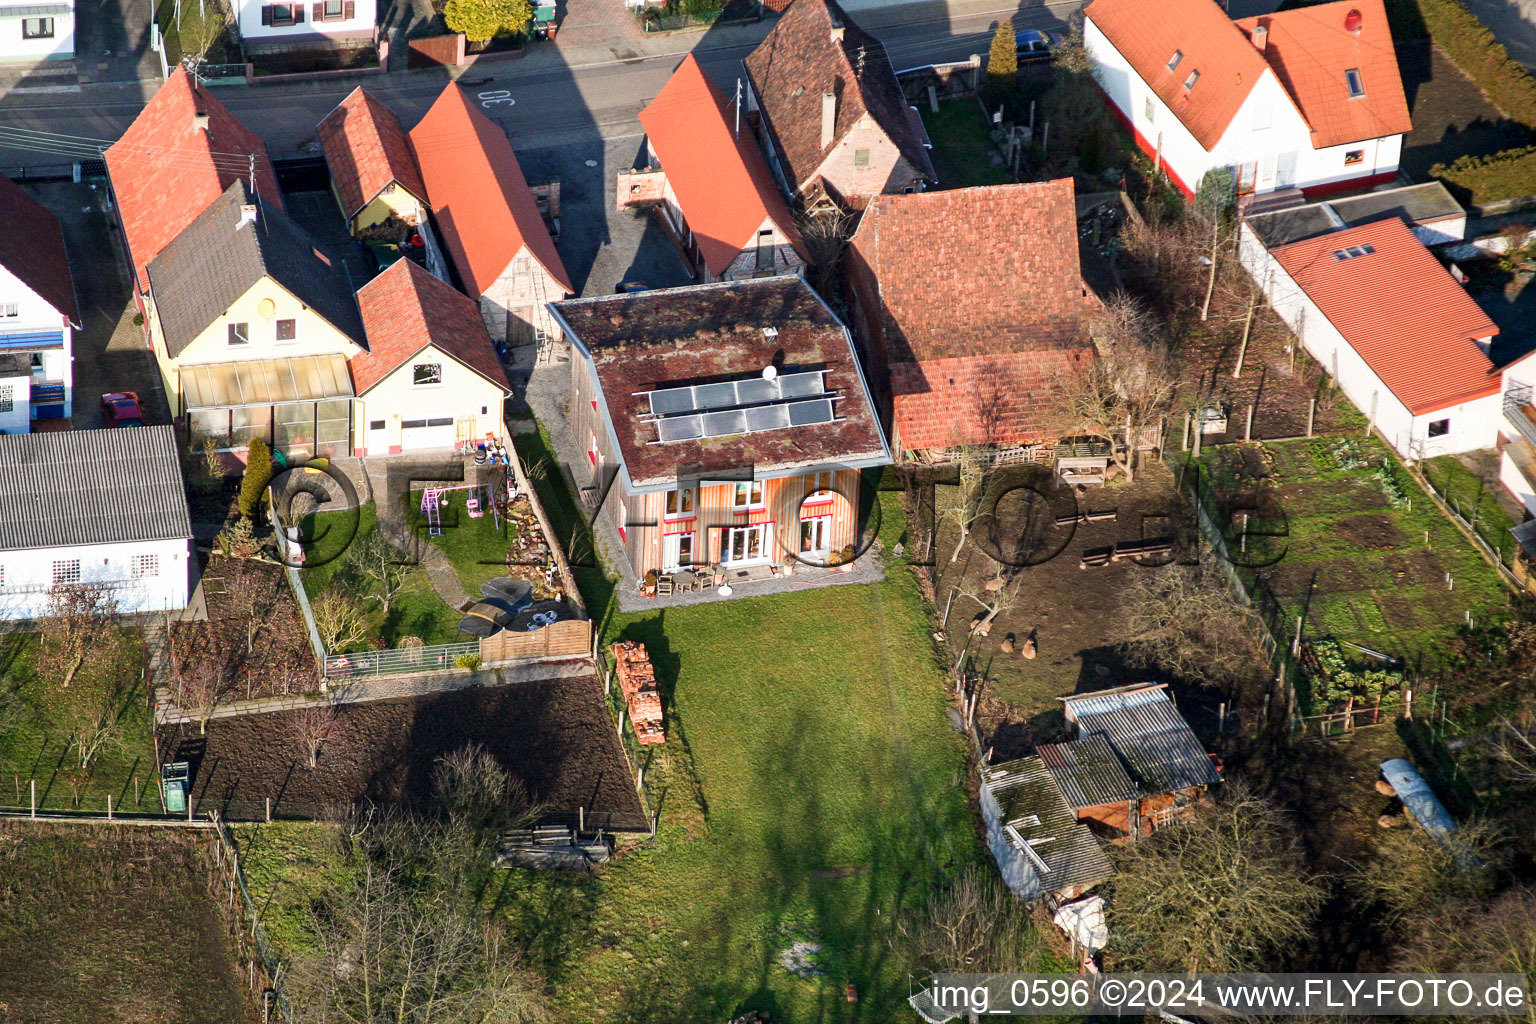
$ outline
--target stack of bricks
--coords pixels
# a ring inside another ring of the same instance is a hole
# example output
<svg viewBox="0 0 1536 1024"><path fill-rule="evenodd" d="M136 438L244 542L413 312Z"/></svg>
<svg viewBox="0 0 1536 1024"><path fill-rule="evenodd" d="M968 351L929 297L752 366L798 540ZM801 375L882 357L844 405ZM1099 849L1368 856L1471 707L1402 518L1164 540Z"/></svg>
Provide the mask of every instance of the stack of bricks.
<svg viewBox="0 0 1536 1024"><path fill-rule="evenodd" d="M625 640L612 646L616 667L616 672L620 687L627 704L638 742L643 745L660 744L665 740L662 706L653 668L643 644Z"/></svg>

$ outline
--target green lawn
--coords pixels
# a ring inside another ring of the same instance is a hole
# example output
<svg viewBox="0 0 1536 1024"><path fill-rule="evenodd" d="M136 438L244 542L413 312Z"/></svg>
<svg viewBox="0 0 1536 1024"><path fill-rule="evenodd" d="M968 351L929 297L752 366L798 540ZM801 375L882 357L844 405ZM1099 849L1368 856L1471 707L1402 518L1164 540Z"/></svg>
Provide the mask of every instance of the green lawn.
<svg viewBox="0 0 1536 1024"><path fill-rule="evenodd" d="M1465 624L1468 610L1476 623L1486 624L1508 612L1510 597L1493 567L1486 563L1378 439L1324 437L1301 441L1206 450L1200 462L1206 480L1235 491L1257 486L1283 515L1256 516L1254 530L1284 532L1285 536L1263 542L1279 561L1244 574L1251 581L1257 579L1278 603L1281 621L1277 630L1287 640L1297 616L1305 615L1304 637L1346 640L1406 660L1415 667L1431 667L1446 656L1446 641Z"/></svg>
<svg viewBox="0 0 1536 1024"><path fill-rule="evenodd" d="M933 146L932 154L943 188L985 186L1010 183L1014 179L1000 162L993 163L998 154L991 141L989 125L974 98L968 98L940 101L937 114L923 106L921 116Z"/></svg>
<svg viewBox="0 0 1536 1024"><path fill-rule="evenodd" d="M176 0L157 0L155 18L160 27L165 43L166 60L173 68L185 56L204 55L208 63L221 64L235 60L239 54L232 30L226 22L222 7L211 3L203 6L192 0L183 0L178 18Z"/></svg>
<svg viewBox="0 0 1536 1024"><path fill-rule="evenodd" d="M488 512L478 519L468 515L465 503L470 491L447 491L440 515L440 534L430 537L426 515L421 511L422 491L412 491L401 498L406 522L417 536L424 538L444 552L451 561L462 586L472 595L478 594L481 584L492 578L506 575L508 550L515 539L517 527L504 520L499 522ZM477 493L483 503L485 491Z"/></svg>
<svg viewBox="0 0 1536 1024"><path fill-rule="evenodd" d="M147 699L141 683L123 688L119 696L119 713L114 739L103 748L86 771L81 770L64 722L64 710L72 695L52 681L39 678L32 665L38 639L29 633L0 636L0 716L0 807L29 807L29 780L36 779L38 807L56 811L76 808L104 811L109 794L115 810L161 812L156 787L160 769L155 763Z"/></svg>
<svg viewBox="0 0 1536 1024"><path fill-rule="evenodd" d="M1517 545L1509 531L1517 523L1499 502L1496 490L1454 456L1443 456L1428 460L1420 465L1427 480L1440 492L1441 496L1467 520L1484 540L1499 553L1507 566L1513 562Z"/></svg>
<svg viewBox="0 0 1536 1024"><path fill-rule="evenodd" d="M367 599L367 589L347 564L344 552L352 543L360 542L378 528L374 506L367 504L356 510L317 513L304 518L300 525L301 535L316 546L309 552L309 562L315 567L302 570L300 574L307 596L314 601L333 581L364 601L369 613L371 631L388 647L396 647L404 636L418 636L428 645L459 642L466 638L456 629L462 613L448 607L432 588L424 570L414 567L408 570L406 584L394 601L387 616L378 600Z"/></svg>

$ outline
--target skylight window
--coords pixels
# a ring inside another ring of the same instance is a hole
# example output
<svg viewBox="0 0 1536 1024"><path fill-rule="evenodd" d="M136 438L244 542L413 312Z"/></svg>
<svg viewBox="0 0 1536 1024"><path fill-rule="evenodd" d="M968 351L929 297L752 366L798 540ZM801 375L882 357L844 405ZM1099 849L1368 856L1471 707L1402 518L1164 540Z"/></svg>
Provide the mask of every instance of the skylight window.
<svg viewBox="0 0 1536 1024"><path fill-rule="evenodd" d="M1361 245L1353 246L1338 250L1333 253L1335 260L1340 262L1376 252L1372 243L1366 243Z"/></svg>
<svg viewBox="0 0 1536 1024"><path fill-rule="evenodd" d="M1345 75L1350 97L1355 98L1364 96L1363 80L1359 69L1355 68L1346 70Z"/></svg>
<svg viewBox="0 0 1536 1024"><path fill-rule="evenodd" d="M1166 67L1171 71L1175 70L1182 60L1183 55L1181 50L1175 50Z"/></svg>
<svg viewBox="0 0 1536 1024"><path fill-rule="evenodd" d="M1200 71L1196 69L1189 74L1184 83L1185 90L1191 90L1198 80L1200 76Z"/></svg>

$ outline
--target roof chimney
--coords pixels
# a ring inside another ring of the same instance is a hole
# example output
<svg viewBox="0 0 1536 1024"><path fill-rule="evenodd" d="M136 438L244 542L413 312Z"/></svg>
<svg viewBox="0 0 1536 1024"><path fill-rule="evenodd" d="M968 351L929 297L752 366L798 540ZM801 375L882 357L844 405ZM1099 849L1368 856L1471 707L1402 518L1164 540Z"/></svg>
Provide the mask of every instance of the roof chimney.
<svg viewBox="0 0 1536 1024"><path fill-rule="evenodd" d="M1268 29L1265 24L1260 23L1255 26L1252 33L1252 41L1257 50L1262 53L1266 50Z"/></svg>
<svg viewBox="0 0 1536 1024"><path fill-rule="evenodd" d="M199 109L194 111L194 126L195 130L200 130L206 133L209 129L209 116L206 111Z"/></svg>
<svg viewBox="0 0 1536 1024"><path fill-rule="evenodd" d="M236 230L238 230L249 224L253 224L257 220L258 210L257 204L252 203L241 205L239 220L237 221Z"/></svg>
<svg viewBox="0 0 1536 1024"><path fill-rule="evenodd" d="M843 24L837 16L833 15L831 19L830 39L834 43L841 44L844 38L845 29Z"/></svg>
<svg viewBox="0 0 1536 1024"><path fill-rule="evenodd" d="M821 140L821 148L824 150L831 145L835 138L835 128L837 105L837 98L834 92L823 92L822 101Z"/></svg>

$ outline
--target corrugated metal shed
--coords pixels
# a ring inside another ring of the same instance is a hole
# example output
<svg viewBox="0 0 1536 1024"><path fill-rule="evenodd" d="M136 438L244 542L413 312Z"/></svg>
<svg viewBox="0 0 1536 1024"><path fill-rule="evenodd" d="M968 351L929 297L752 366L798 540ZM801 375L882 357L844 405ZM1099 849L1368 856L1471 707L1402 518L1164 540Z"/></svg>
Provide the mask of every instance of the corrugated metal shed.
<svg viewBox="0 0 1536 1024"><path fill-rule="evenodd" d="M1117 752L1144 793L1157 794L1218 783L1220 779L1204 749L1161 686L1146 685L1063 698L1067 721L1076 723L1080 737L1103 735Z"/></svg>
<svg viewBox="0 0 1536 1024"><path fill-rule="evenodd" d="M192 530L174 433L170 426L6 435L0 436L0 550L18 550L79 545L191 538Z"/></svg>
<svg viewBox="0 0 1536 1024"><path fill-rule="evenodd" d="M1041 758L1031 756L983 769L984 779L998 801L1010 840L1033 860L1040 871L1043 892L1051 893L1076 885L1090 885L1113 876L1113 869L1097 841L1087 827L1078 822Z"/></svg>
<svg viewBox="0 0 1536 1024"><path fill-rule="evenodd" d="M1139 794L1137 786L1127 773L1108 741L1102 735L1093 735L1068 743L1040 745L1036 752L1048 769L1070 808L1074 810L1136 800Z"/></svg>

